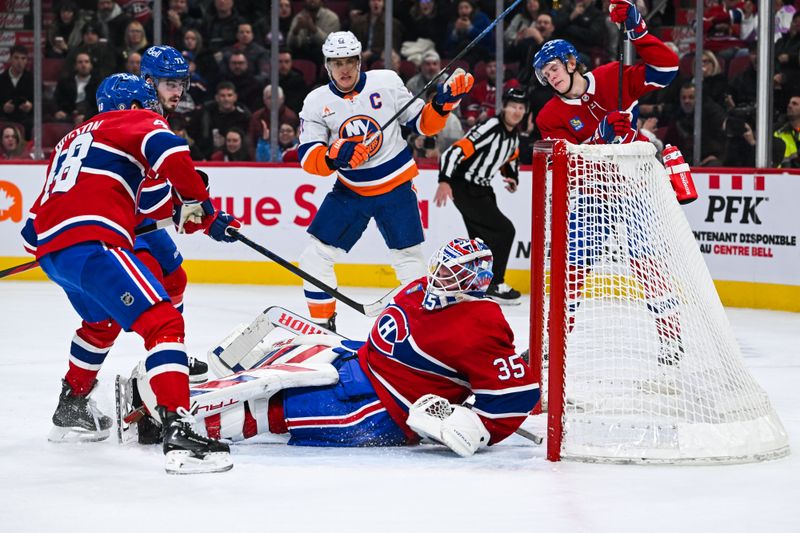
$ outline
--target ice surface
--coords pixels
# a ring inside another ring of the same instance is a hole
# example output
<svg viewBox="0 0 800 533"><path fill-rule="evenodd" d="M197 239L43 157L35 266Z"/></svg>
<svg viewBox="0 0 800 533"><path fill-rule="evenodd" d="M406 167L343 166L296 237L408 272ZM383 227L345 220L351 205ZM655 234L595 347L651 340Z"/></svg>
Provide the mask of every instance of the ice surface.
<svg viewBox="0 0 800 533"><path fill-rule="evenodd" d="M467 460L436 446L390 449L323 449L290 447L266 441L233 446L235 467L229 473L180 477L165 475L159 447L117 446L115 439L93 444L50 444L46 437L66 366L69 344L79 320L61 291L51 283L0 282L0 524L1 532L197 532L379 532L408 531L505 533L510 532L724 532L800 532L800 394L800 314L727 309L750 371L768 393L789 434L794 454L783 460L758 464L708 467L620 466L546 462L545 449L516 436ZM191 354L205 358L205 351L239 323L248 322L269 305L279 305L306 314L299 287L190 285L186 299L187 345ZM113 378L118 373L128 374L143 352L139 337L124 333L111 352L99 377L98 404L108 413L113 412ZM340 305L337 324L345 336L364 338L372 321ZM517 348L527 346L527 305L504 309L517 337ZM341 289L363 303L375 301L386 292L379 289ZM525 427L542 434L545 420L532 419Z"/></svg>

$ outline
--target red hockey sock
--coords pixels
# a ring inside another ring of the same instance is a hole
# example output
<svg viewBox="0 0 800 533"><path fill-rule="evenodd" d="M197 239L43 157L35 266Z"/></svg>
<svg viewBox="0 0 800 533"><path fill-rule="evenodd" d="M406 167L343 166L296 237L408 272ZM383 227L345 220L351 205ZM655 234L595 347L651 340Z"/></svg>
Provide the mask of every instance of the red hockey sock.
<svg viewBox="0 0 800 533"><path fill-rule="evenodd" d="M183 342L184 338L184 324L182 316L169 302L160 302L140 316L132 326L132 330L143 337L148 354L145 364L152 389L156 397L157 404L166 407L168 411L176 411L178 407L189 408L188 360Z"/></svg>
<svg viewBox="0 0 800 533"><path fill-rule="evenodd" d="M91 390L97 375L110 349L121 330L120 326L114 321L108 320L94 323L82 322L82 326L77 330L70 347L69 367L64 379L70 384L74 395L87 395Z"/></svg>
<svg viewBox="0 0 800 533"><path fill-rule="evenodd" d="M174 307L182 312L184 294L187 283L187 276L181 265L176 270L164 276L163 285Z"/></svg>

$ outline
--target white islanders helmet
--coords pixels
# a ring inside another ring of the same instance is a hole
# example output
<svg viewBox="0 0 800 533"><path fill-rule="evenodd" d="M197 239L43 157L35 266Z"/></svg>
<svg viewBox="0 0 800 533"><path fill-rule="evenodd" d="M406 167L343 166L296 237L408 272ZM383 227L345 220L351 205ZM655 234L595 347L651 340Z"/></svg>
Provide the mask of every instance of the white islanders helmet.
<svg viewBox="0 0 800 533"><path fill-rule="evenodd" d="M323 45L322 49L325 60L325 66L330 78L334 82L328 62L329 59L345 58L350 57L357 57L359 62L358 68L360 73L360 61L362 50L362 46L360 42L352 32L348 31L331 32L327 37Z"/></svg>

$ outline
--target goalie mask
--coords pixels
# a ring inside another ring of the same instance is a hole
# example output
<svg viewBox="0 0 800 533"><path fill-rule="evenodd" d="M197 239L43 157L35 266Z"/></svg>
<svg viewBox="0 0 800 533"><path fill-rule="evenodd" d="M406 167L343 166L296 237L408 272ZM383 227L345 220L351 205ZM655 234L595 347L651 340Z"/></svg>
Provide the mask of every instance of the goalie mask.
<svg viewBox="0 0 800 533"><path fill-rule="evenodd" d="M493 261L492 252L481 239L473 239L457 238L440 248L432 257L429 263L427 279L428 283L423 304L424 309L431 310L442 308L469 297L480 298L485 294L493 276L492 269Z"/></svg>

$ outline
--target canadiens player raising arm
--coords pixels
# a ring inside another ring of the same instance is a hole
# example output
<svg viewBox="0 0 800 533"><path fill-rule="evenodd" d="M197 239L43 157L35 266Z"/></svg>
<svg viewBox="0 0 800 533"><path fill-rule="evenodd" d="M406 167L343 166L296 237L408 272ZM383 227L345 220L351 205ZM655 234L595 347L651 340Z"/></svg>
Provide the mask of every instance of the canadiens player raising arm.
<svg viewBox="0 0 800 533"><path fill-rule="evenodd" d="M637 140L648 140L637 133L638 99L643 93L667 86L677 74L678 57L657 38L648 33L645 23L635 6L624 0L611 0L611 21L624 24L626 38L631 40L643 62L636 65L624 67L622 90L622 110L618 109L619 97L618 62L612 62L585 73L573 46L563 39L547 42L533 59L536 76L542 84L549 84L557 94L545 106L535 120L544 139L563 139L573 143L627 143ZM569 213L570 232L584 237L569 240L570 290L575 291L574 300L582 292L584 280L603 250L612 228L622 225L626 228L628 263L634 276L643 288L659 339L658 361L666 367L679 364L683 351L676 292L670 280L670 274L648 247L643 225L635 219L616 220L617 210L605 204L604 195L595 190L585 190L577 183L576 200ZM571 328L575 310L571 308L568 319Z"/></svg>
<svg viewBox="0 0 800 533"><path fill-rule="evenodd" d="M339 257L353 247L373 218L390 251L390 261L400 282L404 284L425 273L420 244L424 241L416 194L410 181L419 173L411 153L401 135L401 124L419 134L434 135L444 127L448 115L469 91L474 81L471 75L457 71L440 87L432 102L414 101L401 116L367 145L363 144L365 135L369 138L412 98L399 76L391 70L361 71L361 44L351 32L332 32L323 44L325 66L331 80L328 85L315 89L306 97L300 114L301 122L299 157L303 168L309 173L321 176L336 175L337 180L331 192L327 195L309 228L311 242L300 257L300 267L332 287L337 287L334 265ZM334 329L335 300L306 282L304 290L312 319Z"/></svg>
<svg viewBox="0 0 800 533"><path fill-rule="evenodd" d="M513 333L496 303L483 297L492 277L492 253L481 241L458 238L441 247L430 260L428 275L406 285L376 320L365 343L346 340L334 335L309 335L278 343L257 354L255 367L193 388L192 398L200 418L194 430L212 437L239 440L261 433L290 434L290 445L350 447L355 446L394 446L418 443L423 436L443 444L461 456L469 456L484 447L500 442L518 429L539 399L539 389L521 356L514 353ZM140 364L134 375L136 389L148 410L152 409L152 391ZM464 404L473 394L475 399L472 405Z"/></svg>
<svg viewBox="0 0 800 533"><path fill-rule="evenodd" d="M169 46L153 46L146 50L141 59L141 78L155 88L162 114L167 117L174 112L188 86L189 66L180 52ZM184 294L187 283L187 276L182 266L183 258L166 229L161 229L138 237L134 244L134 253L154 274L164 287L173 305L182 313ZM207 378L207 364L189 356L189 382L201 382ZM142 225L154 222L149 218L142 221Z"/></svg>
<svg viewBox="0 0 800 533"><path fill-rule="evenodd" d="M624 24L626 37L631 40L642 62L632 66L625 66L622 89L622 109L618 109L619 88L618 61L602 65L589 72L585 72L585 66L579 62L577 51L571 43L560 39L547 42L535 55L533 65L538 79L544 85L550 85L557 94L543 107L536 118L536 125L543 139L563 139L576 144L593 143L630 142L637 139L638 98L647 92L667 86L677 74L679 63L677 55L656 37L648 33L646 25L636 7L625 0L611 0L611 21Z"/></svg>
<svg viewBox="0 0 800 533"><path fill-rule="evenodd" d="M101 82L97 95L100 113L65 136L56 146L48 166L46 181L23 231L27 246L35 255L46 275L62 288L83 322L72 340L68 367L53 420L50 441L106 439L112 421L99 412L89 397L104 359L121 329L141 335L147 352L146 367L155 395L154 415L164 421L163 438L168 472L202 472L228 470L232 465L227 445L191 433L187 360L184 344L184 323L181 314L173 307L162 284L133 253L134 228L143 207L162 206L150 213L158 219L173 213L168 183L183 202L175 214L177 224L189 232L201 230L216 240L233 242L226 229L241 225L225 212L213 210L204 182L194 169L185 140L171 133L161 115L143 107L157 107L154 89L132 74L116 74Z"/></svg>

